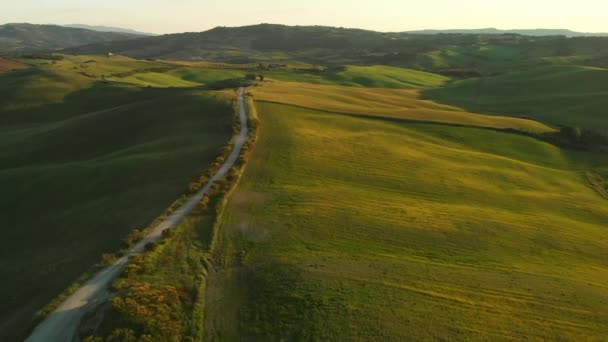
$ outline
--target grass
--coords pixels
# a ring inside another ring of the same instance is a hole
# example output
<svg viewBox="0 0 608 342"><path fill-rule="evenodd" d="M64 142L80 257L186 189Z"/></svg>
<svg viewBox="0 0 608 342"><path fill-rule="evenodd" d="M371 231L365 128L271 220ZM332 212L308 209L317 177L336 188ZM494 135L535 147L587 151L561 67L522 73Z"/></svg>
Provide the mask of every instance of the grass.
<svg viewBox="0 0 608 342"><path fill-rule="evenodd" d="M69 59L20 71L0 75L0 88L3 95L0 102L0 185L5 195L0 198L4 218L3 240L5 244L0 253L0 276L3 280L0 296L0 340L20 340L32 323L36 312L100 259L102 253L118 251L124 237L135 228L143 228L185 191L190 181L204 172L231 136L232 109L229 102L209 92L191 90L147 89L126 85L104 84L82 74L78 63ZM129 68L117 61L115 66L105 66L116 71Z"/></svg>
<svg viewBox="0 0 608 342"><path fill-rule="evenodd" d="M245 71L234 69L218 69L196 68L180 68L168 72L168 74L178 77L186 81L202 84L209 84L228 79L240 78L245 76Z"/></svg>
<svg viewBox="0 0 608 342"><path fill-rule="evenodd" d="M246 73L263 74L266 78L283 81L300 82L313 84L336 85L355 87L363 87L407 89L438 86L447 82L448 78L439 75L407 69L385 66L348 66L346 71L338 72L331 72L317 74L293 70L281 70L263 71L255 70L245 71L240 68L228 69L222 68L210 69L209 66L185 67L167 72L184 80L201 84L206 84L232 78L244 77ZM197 66L197 63L180 63L180 65Z"/></svg>
<svg viewBox="0 0 608 342"><path fill-rule="evenodd" d="M142 73L137 73L137 74L125 77L117 77L107 78L108 80L127 83L134 84L142 86L161 87L194 87L199 86L202 84L181 79L173 75L167 73L151 72L146 72Z"/></svg>
<svg viewBox="0 0 608 342"><path fill-rule="evenodd" d="M318 110L398 120L435 122L460 125L488 127L502 129L509 128L532 132L539 132L552 131L550 127L535 121L506 117L502 117L470 113L458 108L440 104L420 98L419 90L411 89L378 89L332 86L324 86L300 83L274 82L267 82L251 91L257 100L294 105Z"/></svg>
<svg viewBox="0 0 608 342"><path fill-rule="evenodd" d="M374 65L376 66L347 66L347 71L335 72L328 72L324 74L312 74L303 72L285 71L274 71L262 73L268 78L283 81L314 83L312 84L335 85L358 87L408 89L426 87L435 87L444 84L449 78L440 75L408 69L386 66Z"/></svg>
<svg viewBox="0 0 608 342"><path fill-rule="evenodd" d="M257 102L261 124L259 141L238 189L229 204L223 220L217 267L218 271L208 283L206 327L208 339L311 340L516 340L525 339L576 340L600 340L607 330L608 274L606 228L608 211L605 199L587 185L584 173L588 166L581 161L587 158L606 164L606 156L587 156L571 153L528 137L480 129L419 124L404 124L339 115L284 105Z"/></svg>
<svg viewBox="0 0 608 342"><path fill-rule="evenodd" d="M200 68L219 69L246 69L255 68L257 65L253 63L245 64L241 64L221 63L217 62L197 61L181 61L163 60L162 62L169 64L183 66Z"/></svg>
<svg viewBox="0 0 608 342"><path fill-rule="evenodd" d="M531 118L550 124L560 124L608 130L608 123L606 109L608 105L608 94L605 85L608 80L608 69L570 65L546 65L527 68L500 76L454 82L447 87L430 90L425 93L428 97L439 102L460 106L472 111Z"/></svg>

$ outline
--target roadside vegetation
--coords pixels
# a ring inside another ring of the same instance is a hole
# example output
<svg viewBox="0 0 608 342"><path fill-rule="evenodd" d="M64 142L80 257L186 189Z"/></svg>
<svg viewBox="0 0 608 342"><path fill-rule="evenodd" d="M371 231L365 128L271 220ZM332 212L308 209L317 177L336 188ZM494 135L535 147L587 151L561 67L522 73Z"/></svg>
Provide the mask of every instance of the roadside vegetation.
<svg viewBox="0 0 608 342"><path fill-rule="evenodd" d="M237 163L225 178L213 184L211 191L201 201L195 209L179 226L165 231L160 243L147 245L145 254L132 256L125 271L112 287L116 295L107 306L100 309L102 320L101 325L98 320L99 312L83 325L81 333L85 341L120 341L157 340L169 341L202 340L205 329L204 322L207 275L213 271L214 254L220 221L228 199L235 188L255 144L257 133L257 118L254 111L249 111L249 139L243 147ZM209 171L198 180L191 183L189 189L191 193L198 191L218 169L230 152L230 146L226 146L224 154L216 159ZM240 127L237 113L233 127L233 133L238 134ZM235 105L235 114L239 110Z"/></svg>

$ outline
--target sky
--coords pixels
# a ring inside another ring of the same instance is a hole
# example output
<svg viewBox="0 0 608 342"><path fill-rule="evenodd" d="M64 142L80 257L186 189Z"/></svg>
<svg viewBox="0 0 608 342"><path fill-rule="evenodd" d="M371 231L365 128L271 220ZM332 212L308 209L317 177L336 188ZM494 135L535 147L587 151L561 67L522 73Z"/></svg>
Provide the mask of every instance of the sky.
<svg viewBox="0 0 608 342"><path fill-rule="evenodd" d="M608 32L608 0L417 0L207 0L0 0L0 23L28 22L38 24L82 24L124 27L157 34L202 31L218 26L240 26L267 23L294 25L321 25L367 29L379 31L401 31L426 29L483 28L493 27L501 29L563 28L585 32Z"/></svg>

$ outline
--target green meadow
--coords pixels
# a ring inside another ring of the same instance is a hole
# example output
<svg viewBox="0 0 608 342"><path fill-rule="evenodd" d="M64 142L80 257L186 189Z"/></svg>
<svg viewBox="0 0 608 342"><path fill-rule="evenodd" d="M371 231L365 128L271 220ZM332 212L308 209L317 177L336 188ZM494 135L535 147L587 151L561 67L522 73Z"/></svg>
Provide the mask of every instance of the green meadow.
<svg viewBox="0 0 608 342"><path fill-rule="evenodd" d="M606 109L608 105L608 70L602 68L572 65L556 65L532 66L496 76L458 81L443 88L432 89L426 92L427 97L439 102L463 107L471 111L530 118L554 125L558 124L608 130L608 115Z"/></svg>
<svg viewBox="0 0 608 342"><path fill-rule="evenodd" d="M261 122L259 140L240 184L223 217L215 270L207 283L205 332L208 340L445 340L601 340L606 334L608 291L607 237L608 211L606 199L589 185L584 172L607 163L605 155L567 151L529 137L483 129L394 122L341 115L298 107L257 101L257 111Z"/></svg>
<svg viewBox="0 0 608 342"><path fill-rule="evenodd" d="M445 105L422 98L420 89L395 89L351 87L308 84L293 82L280 82L272 81L259 84L249 92L257 99L263 101L286 104L319 110L352 115L382 118L399 121L409 121L432 122L454 125L486 127L498 129L512 129L532 133L553 132L553 128L536 121L505 116L496 116L472 113L457 107Z"/></svg>

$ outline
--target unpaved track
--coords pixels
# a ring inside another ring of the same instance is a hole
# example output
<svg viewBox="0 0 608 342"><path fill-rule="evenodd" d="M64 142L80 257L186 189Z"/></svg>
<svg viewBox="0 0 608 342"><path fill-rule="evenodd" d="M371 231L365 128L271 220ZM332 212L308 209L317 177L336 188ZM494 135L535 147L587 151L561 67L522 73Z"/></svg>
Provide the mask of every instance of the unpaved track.
<svg viewBox="0 0 608 342"><path fill-rule="evenodd" d="M141 253L144 249L146 244L159 240L163 231L176 225L195 207L208 192L213 182L222 179L234 164L240 155L241 150L248 137L247 113L244 98L244 89L239 89L239 112L241 127L240 133L236 139L231 154L217 172L202 189L198 192L187 202L156 227L153 231L137 244L124 256L119 259L113 264L102 270L70 296L53 312L48 315L34 330L26 340L28 342L68 342L74 340L81 320L85 314L108 298L108 287L114 279L118 277L127 264L129 255Z"/></svg>

